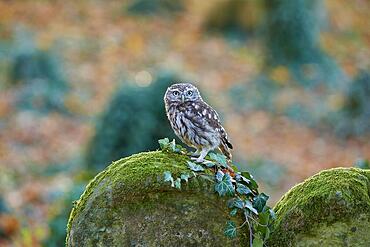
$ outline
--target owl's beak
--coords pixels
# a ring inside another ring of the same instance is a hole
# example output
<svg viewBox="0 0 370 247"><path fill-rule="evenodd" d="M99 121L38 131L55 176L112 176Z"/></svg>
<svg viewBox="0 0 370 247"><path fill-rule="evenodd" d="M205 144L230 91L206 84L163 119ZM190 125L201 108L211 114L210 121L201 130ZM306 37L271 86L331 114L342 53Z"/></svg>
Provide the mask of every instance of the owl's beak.
<svg viewBox="0 0 370 247"><path fill-rule="evenodd" d="M183 104L185 101L185 96L183 95L181 95L181 100Z"/></svg>

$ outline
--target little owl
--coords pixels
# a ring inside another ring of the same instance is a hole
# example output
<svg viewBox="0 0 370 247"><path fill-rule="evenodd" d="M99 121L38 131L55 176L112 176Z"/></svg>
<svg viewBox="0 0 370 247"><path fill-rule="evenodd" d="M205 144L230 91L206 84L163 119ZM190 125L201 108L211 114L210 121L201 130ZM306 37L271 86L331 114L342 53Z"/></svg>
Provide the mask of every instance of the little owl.
<svg viewBox="0 0 370 247"><path fill-rule="evenodd" d="M187 145L196 149L195 155L200 155L196 160L198 162L203 162L205 157L209 151L219 148L224 155L231 161L231 156L230 149L233 149L232 145L229 141L226 133L219 120L218 113L205 102L203 101L198 89L194 85L187 83L172 84L167 90L164 97L166 113L172 127L176 135Z"/></svg>

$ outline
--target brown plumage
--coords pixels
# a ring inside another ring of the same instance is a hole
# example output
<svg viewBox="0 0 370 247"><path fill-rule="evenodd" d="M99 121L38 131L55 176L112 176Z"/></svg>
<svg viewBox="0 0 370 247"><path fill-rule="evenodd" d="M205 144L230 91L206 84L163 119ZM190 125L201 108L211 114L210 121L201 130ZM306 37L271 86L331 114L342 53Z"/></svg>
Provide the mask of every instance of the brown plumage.
<svg viewBox="0 0 370 247"><path fill-rule="evenodd" d="M233 147L229 141L225 130L221 124L217 113L215 110L202 100L198 89L193 85L189 83L180 83L178 84L174 84L168 88L164 97L166 112L171 125L176 135L187 145L196 149L195 155L200 155L197 159L198 162L203 161L208 152L214 149L219 148L224 155L231 161L232 156L230 151Z"/></svg>

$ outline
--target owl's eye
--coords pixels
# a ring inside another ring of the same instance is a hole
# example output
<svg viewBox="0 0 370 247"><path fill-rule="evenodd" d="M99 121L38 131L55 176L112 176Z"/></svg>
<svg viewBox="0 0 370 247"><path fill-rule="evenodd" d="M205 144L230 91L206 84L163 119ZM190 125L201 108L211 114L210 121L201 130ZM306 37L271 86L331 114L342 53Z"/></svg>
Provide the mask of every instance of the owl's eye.
<svg viewBox="0 0 370 247"><path fill-rule="evenodd" d="M193 91L190 90L186 92L187 96L192 96L193 95Z"/></svg>
<svg viewBox="0 0 370 247"><path fill-rule="evenodd" d="M178 91L174 91L173 94L175 96L179 96L179 92Z"/></svg>

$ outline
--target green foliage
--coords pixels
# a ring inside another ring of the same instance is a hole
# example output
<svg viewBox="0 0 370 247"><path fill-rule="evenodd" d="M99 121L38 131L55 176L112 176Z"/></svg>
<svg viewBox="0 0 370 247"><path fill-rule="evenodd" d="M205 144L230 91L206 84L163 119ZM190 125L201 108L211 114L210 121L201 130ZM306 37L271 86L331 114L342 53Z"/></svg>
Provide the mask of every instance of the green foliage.
<svg viewBox="0 0 370 247"><path fill-rule="evenodd" d="M225 196L230 197L227 204L230 209L230 216L234 217L240 214L244 216L245 220L242 225L236 226L235 222L231 220L227 222L224 234L233 239L237 234L237 230L247 224L249 229L251 244L253 239L253 246L260 246L268 240L272 221L275 217L274 211L265 205L269 197L263 193L259 193L257 189L258 185L251 174L247 172L240 173L232 171L227 162L225 157L221 154L211 153L206 158L211 159L198 164L187 160L187 165L192 174L181 174L179 178L174 179L168 170L163 173L165 182L170 182L172 187L181 189L181 181L188 182L188 180L194 177L200 176L214 183L214 191L221 197ZM172 152L176 153L177 149L169 148L177 145L173 142L169 142L169 138L165 138L158 141L162 150L166 152ZM189 154L185 151L179 151L183 154Z"/></svg>
<svg viewBox="0 0 370 247"><path fill-rule="evenodd" d="M174 139L170 142L168 138L163 138L165 139L160 139L158 142L162 150L169 151L177 153L186 152L186 148L185 150L182 146L175 143L175 139Z"/></svg>
<svg viewBox="0 0 370 247"><path fill-rule="evenodd" d="M215 164L219 164L223 167L227 167L227 160L225 156L221 154L217 153L210 153L209 155L210 159L215 161L217 163Z"/></svg>
<svg viewBox="0 0 370 247"><path fill-rule="evenodd" d="M233 184L231 180L231 176L228 174L223 174L223 172L222 171L218 171L216 175L216 179L217 183L215 185L215 191L221 196L230 195L230 196L234 195L234 188Z"/></svg>
<svg viewBox="0 0 370 247"><path fill-rule="evenodd" d="M163 173L164 177L164 182L170 182L172 187L174 187L174 180L172 176L171 172L167 171Z"/></svg>
<svg viewBox="0 0 370 247"><path fill-rule="evenodd" d="M367 110L362 111L365 113L357 118L350 115L341 110L340 106L334 107L329 103L332 96L336 95L340 97L346 93L343 84L343 80L337 80L337 87L327 84L325 80L320 83L316 89L299 85L295 81L283 82L279 82L265 74L261 74L252 81L247 83L243 83L233 86L229 92L229 97L235 110L242 113L246 113L257 110L267 111L273 115L278 116L285 116L299 123L311 128L325 127L342 136L349 131L364 134L367 127ZM283 66L282 70L289 73L287 68ZM309 102L303 98L307 97L311 99ZM298 97L303 94L306 97Z"/></svg>
<svg viewBox="0 0 370 247"><path fill-rule="evenodd" d="M266 13L266 23L263 37L266 48L266 57L263 70L260 75L246 83L234 86L230 91L230 97L237 111L247 112L253 110L265 110L279 115L283 115L310 127L316 127L326 121L326 117L336 110L329 104L331 96L344 92L347 78L332 58L327 55L321 48L319 42L320 28L324 21L319 17L325 9L321 8L322 3L316 0L312 1L308 0L288 1L272 0L263 2ZM301 97L297 95L307 95L307 97ZM304 100L309 97L311 101Z"/></svg>
<svg viewBox="0 0 370 247"><path fill-rule="evenodd" d="M229 237L232 238L236 237L237 233L237 229L235 223L233 221L229 221L228 220L227 225L225 229L224 234Z"/></svg>
<svg viewBox="0 0 370 247"><path fill-rule="evenodd" d="M58 63L57 59L51 52L39 50L35 49L27 52L21 52L15 56L11 73L11 79L14 84L22 83L23 84L33 80L47 80L51 83L55 83L56 85L64 87L65 83L63 77L59 68L60 64Z"/></svg>
<svg viewBox="0 0 370 247"><path fill-rule="evenodd" d="M191 170L195 172L203 171L205 170L202 166L189 161L187 163L190 170Z"/></svg>
<svg viewBox="0 0 370 247"><path fill-rule="evenodd" d="M353 81L350 84L345 94L346 100L344 106L334 119L330 119L332 120L331 124L335 126L337 134L347 137L350 136L361 136L365 134L370 132L370 77L370 73L366 71L360 71Z"/></svg>
<svg viewBox="0 0 370 247"><path fill-rule="evenodd" d="M255 247L263 247L263 243L264 243L260 236L258 235L260 234L256 235L256 237L254 238L252 246Z"/></svg>
<svg viewBox="0 0 370 247"><path fill-rule="evenodd" d="M251 188L250 190L247 186L243 185L245 184L237 183L237 188L236 190L239 194L244 195L242 194L247 195L252 193Z"/></svg>
<svg viewBox="0 0 370 247"><path fill-rule="evenodd" d="M67 111L64 105L64 95L68 92L69 88L63 73L62 62L60 56L54 51L54 47L48 50L43 50L39 49L34 45L32 33L22 29L16 29L13 42L8 45L8 49L0 57L0 63L1 60L9 65L9 86L19 85L19 91L17 99L17 106L23 109L36 110L40 112L57 111L65 112Z"/></svg>
<svg viewBox="0 0 370 247"><path fill-rule="evenodd" d="M317 56L320 56L320 50L318 46L318 37L320 26L320 21L318 9L319 2L316 0L312 1L308 0L284 1L278 0L270 0L265 1L266 7L268 13L267 18L267 35L266 40L269 51L271 62L281 64L288 64L297 62L301 64L306 63L317 62Z"/></svg>
<svg viewBox="0 0 370 247"><path fill-rule="evenodd" d="M128 13L136 15L172 15L176 13L180 12L184 10L184 4L182 0L149 0L151 1L143 0L133 0L129 5L127 8Z"/></svg>
<svg viewBox="0 0 370 247"><path fill-rule="evenodd" d="M254 36L262 27L262 21L264 16L264 12L263 5L262 1L255 0L251 1L237 0L232 0L228 1L223 1L218 3L214 5L206 17L205 23L203 25L205 30L214 33L220 33L227 37L227 38L244 40L250 36Z"/></svg>
<svg viewBox="0 0 370 247"><path fill-rule="evenodd" d="M332 87L337 87L343 80L343 76L340 70L333 60L320 48L319 41L320 30L324 20L319 17L324 8L321 2L316 0L301 0L293 1L267 0L265 4L267 12L267 19L265 40L267 51L266 53L267 57L266 63L267 67L283 66L287 67L296 83L308 88L315 87L325 82L326 86Z"/></svg>
<svg viewBox="0 0 370 247"><path fill-rule="evenodd" d="M180 176L181 180L185 180L183 181L188 182L188 180L190 176L189 174L181 174L181 178Z"/></svg>
<svg viewBox="0 0 370 247"><path fill-rule="evenodd" d="M161 72L157 78L150 86L142 88L135 86L126 86L121 88L116 92L108 106L97 121L95 135L90 142L86 155L86 165L89 169L98 170L102 169L113 160L141 151L157 149L157 140L164 136L175 137L166 116L164 107L163 96L168 86L174 82L179 81L177 77L169 73ZM172 149L176 149L176 145L172 145L168 140L162 140L160 146L167 146Z"/></svg>
<svg viewBox="0 0 370 247"><path fill-rule="evenodd" d="M360 159L356 161L354 165L354 167L360 168L363 169L370 169L370 164L369 160L361 159Z"/></svg>
<svg viewBox="0 0 370 247"><path fill-rule="evenodd" d="M70 212L73 206L73 202L78 199L81 194L84 190L86 185L85 183L77 183L56 202L53 207L55 212L56 212L48 222L49 228L49 234L47 238L43 241L43 246L48 247L56 247L65 245L66 232L65 228L67 224Z"/></svg>
<svg viewBox="0 0 370 247"><path fill-rule="evenodd" d="M269 197L263 193L262 193L258 195L254 198L253 205L254 208L257 209L258 212L262 212L264 207L265 207L267 201Z"/></svg>
<svg viewBox="0 0 370 247"><path fill-rule="evenodd" d="M236 111L248 112L257 109L266 110L277 115L285 115L291 119L310 127L324 127L341 137L346 137L355 136L359 137L366 136L370 131L370 102L370 72L361 71L349 85L346 89L339 84L338 87L331 87L323 82L320 87L325 88L322 92L315 90L304 90L307 95L313 100L308 104L295 97L289 98L289 93L293 90L297 92L303 92L301 86L295 85L281 85L272 79L264 75L259 76L251 83L238 85L231 89L229 94ZM344 105L339 105L335 108L328 103L332 95L336 95L344 99ZM286 101L291 103L285 104L283 108L275 102L286 92ZM266 162L252 161L262 164ZM277 180L273 178L273 181Z"/></svg>

